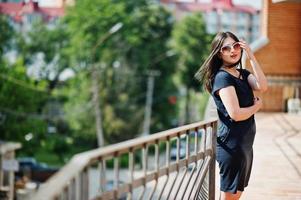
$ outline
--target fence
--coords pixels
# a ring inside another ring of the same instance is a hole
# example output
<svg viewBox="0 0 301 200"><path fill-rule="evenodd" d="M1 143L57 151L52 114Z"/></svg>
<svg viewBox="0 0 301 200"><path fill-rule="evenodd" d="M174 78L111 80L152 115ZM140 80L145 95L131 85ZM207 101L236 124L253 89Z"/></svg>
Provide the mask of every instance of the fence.
<svg viewBox="0 0 301 200"><path fill-rule="evenodd" d="M215 200L215 148L217 121L213 120L206 122L200 122L187 125L139 138L82 153L75 155L69 163L65 166L39 189L33 199L37 200L57 199L68 200L109 199L205 199Z"/></svg>

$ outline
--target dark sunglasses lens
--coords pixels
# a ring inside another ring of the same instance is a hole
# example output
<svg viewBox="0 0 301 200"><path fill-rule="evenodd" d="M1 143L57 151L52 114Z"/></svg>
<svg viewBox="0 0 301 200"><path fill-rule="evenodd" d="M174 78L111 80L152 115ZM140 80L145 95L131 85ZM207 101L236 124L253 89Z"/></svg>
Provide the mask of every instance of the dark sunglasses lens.
<svg viewBox="0 0 301 200"><path fill-rule="evenodd" d="M224 53L229 53L231 51L231 47L229 46L225 46L221 48L221 52Z"/></svg>
<svg viewBox="0 0 301 200"><path fill-rule="evenodd" d="M241 48L239 43L237 43L233 45L234 50L240 50L240 48Z"/></svg>

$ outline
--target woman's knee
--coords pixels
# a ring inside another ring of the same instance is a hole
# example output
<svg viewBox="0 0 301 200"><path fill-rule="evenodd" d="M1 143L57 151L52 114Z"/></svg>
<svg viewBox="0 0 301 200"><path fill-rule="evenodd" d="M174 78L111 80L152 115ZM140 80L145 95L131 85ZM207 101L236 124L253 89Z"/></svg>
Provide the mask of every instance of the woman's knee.
<svg viewBox="0 0 301 200"><path fill-rule="evenodd" d="M242 193L241 191L236 191L238 192L234 194L229 192L221 192L221 196L220 200L239 200L240 197Z"/></svg>

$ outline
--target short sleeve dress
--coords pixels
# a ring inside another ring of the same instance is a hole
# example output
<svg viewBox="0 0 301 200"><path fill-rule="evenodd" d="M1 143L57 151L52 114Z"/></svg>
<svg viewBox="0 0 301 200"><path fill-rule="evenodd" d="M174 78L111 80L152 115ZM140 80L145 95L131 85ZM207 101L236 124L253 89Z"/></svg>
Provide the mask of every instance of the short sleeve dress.
<svg viewBox="0 0 301 200"><path fill-rule="evenodd" d="M217 73L213 81L211 94L216 104L219 118L219 122L217 134L217 141L216 158L218 162L220 170L220 191L235 193L238 191L244 191L244 189L248 184L252 166L253 156L253 148L252 148L256 131L256 127L254 117L254 115L247 119L242 121L234 121L229 115L220 97L217 93L218 90L230 86L234 87L237 95L240 107L248 107L254 105L254 95L252 89L248 83L247 79L250 73L250 72L245 69L240 70L242 79L238 78L227 72L221 69Z"/></svg>

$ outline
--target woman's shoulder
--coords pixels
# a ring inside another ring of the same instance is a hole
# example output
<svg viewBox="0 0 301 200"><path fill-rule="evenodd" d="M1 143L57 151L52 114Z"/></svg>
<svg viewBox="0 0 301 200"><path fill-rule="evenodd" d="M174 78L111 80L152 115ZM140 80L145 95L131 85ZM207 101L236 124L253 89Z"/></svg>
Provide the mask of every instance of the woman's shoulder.
<svg viewBox="0 0 301 200"><path fill-rule="evenodd" d="M213 88L212 92L214 93L218 90L222 88L224 88L230 86L234 86L235 84L235 82L234 77L227 72L223 70L219 70L216 74L213 82Z"/></svg>
<svg viewBox="0 0 301 200"><path fill-rule="evenodd" d="M225 70L219 69L216 74L215 76L215 80L225 79L232 78L232 76L227 72Z"/></svg>

